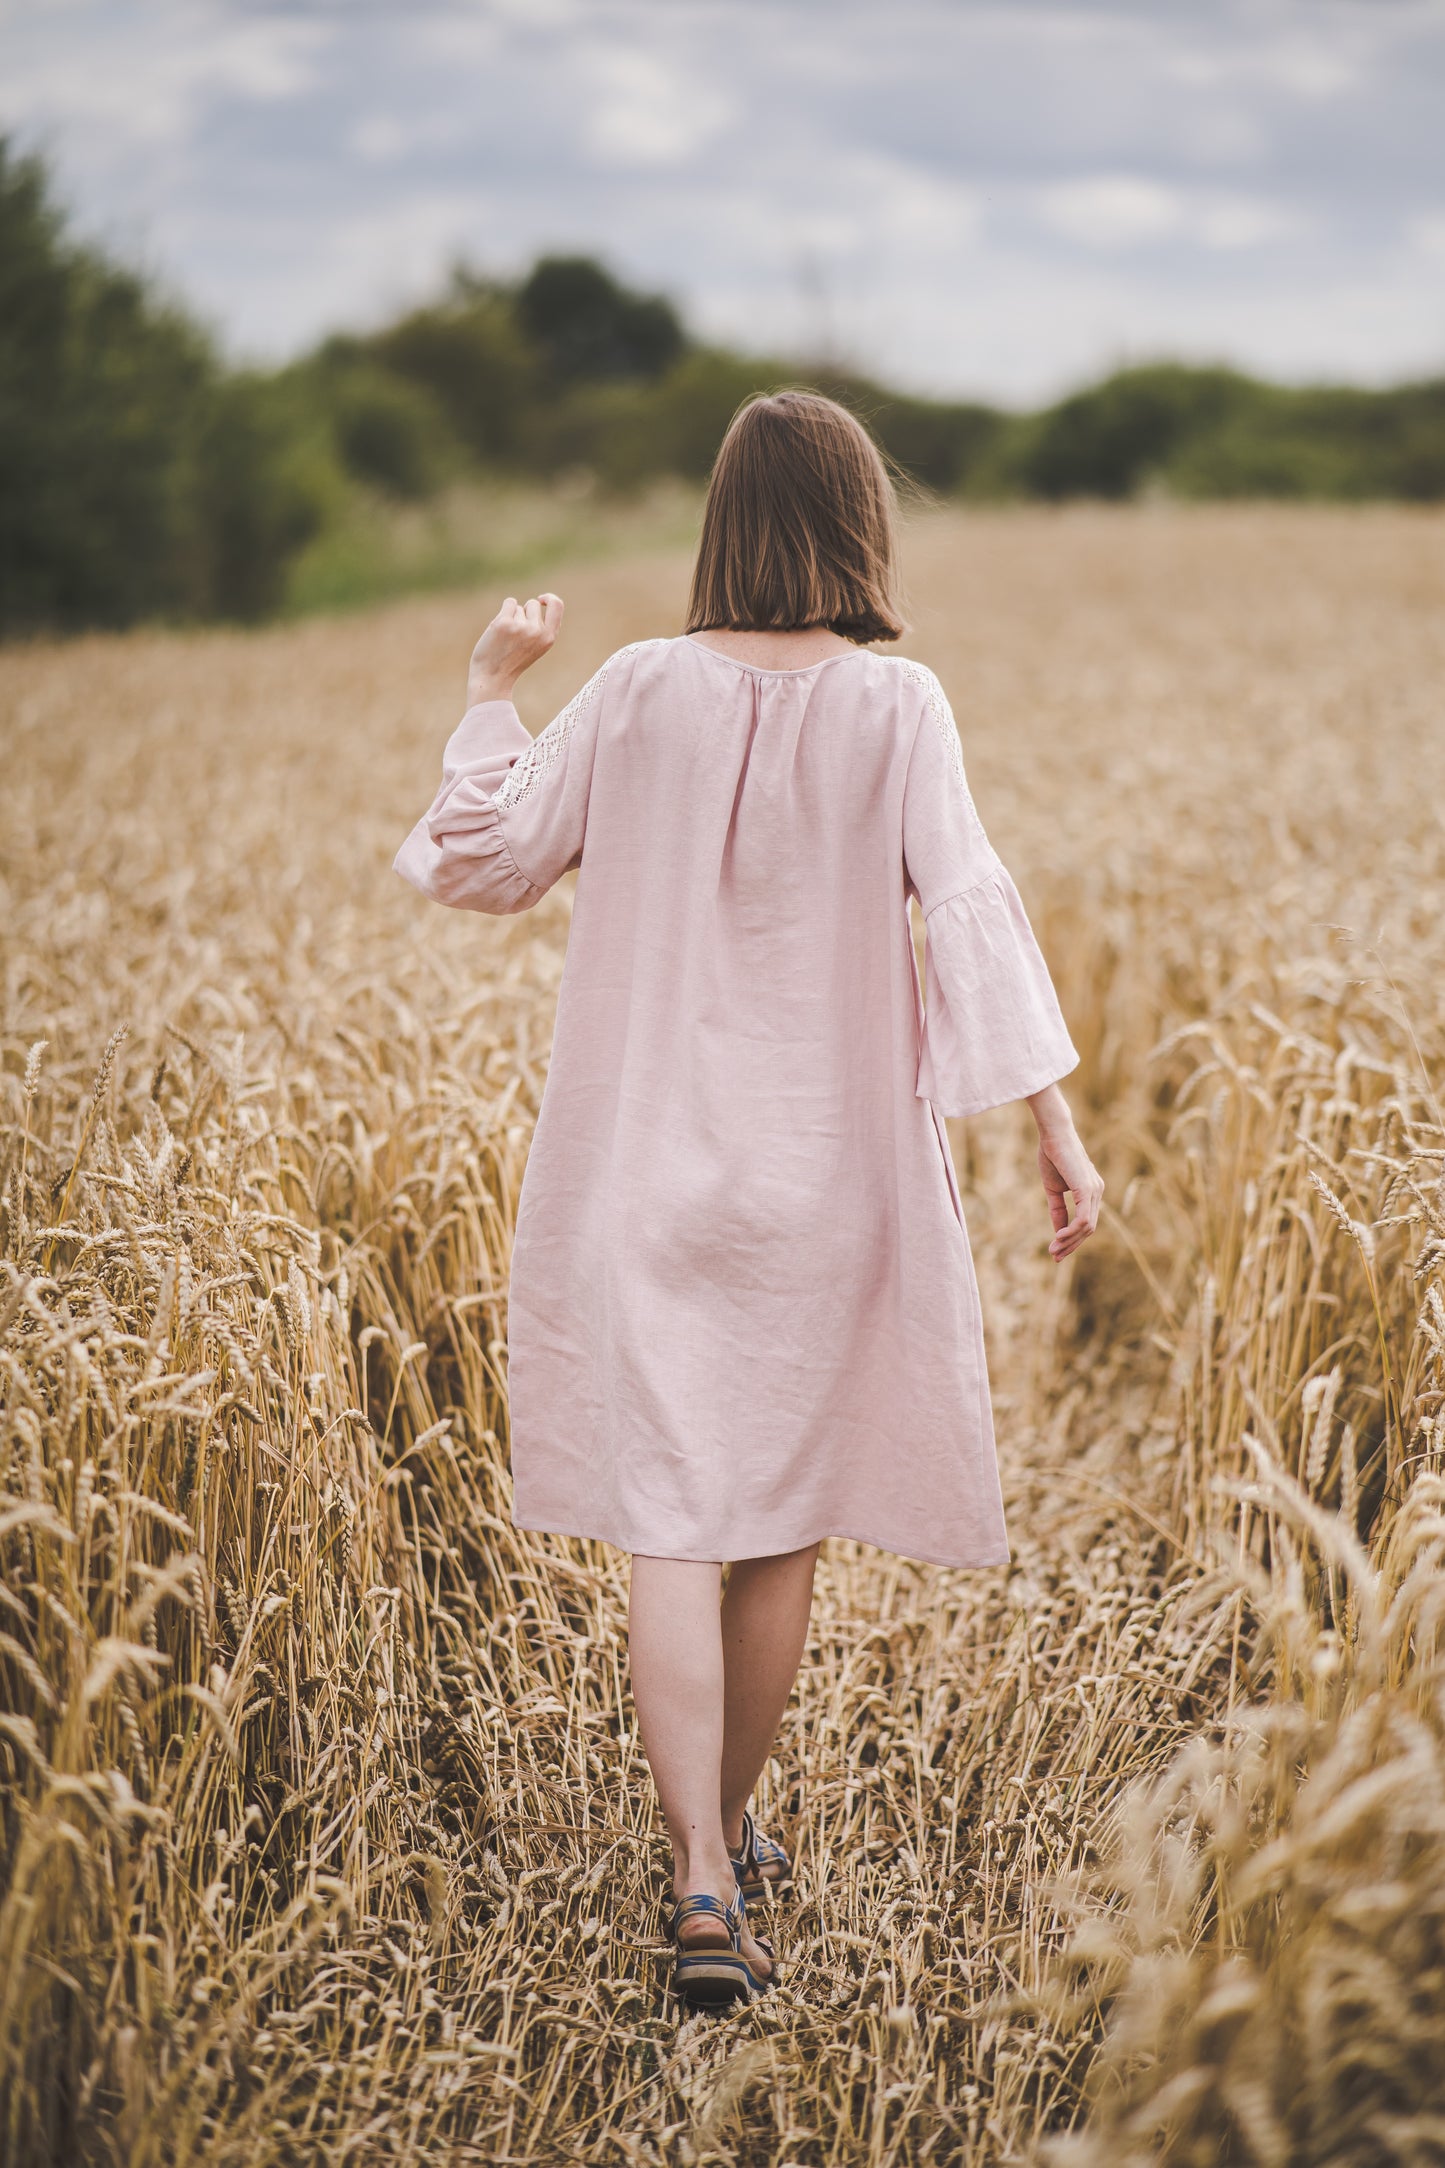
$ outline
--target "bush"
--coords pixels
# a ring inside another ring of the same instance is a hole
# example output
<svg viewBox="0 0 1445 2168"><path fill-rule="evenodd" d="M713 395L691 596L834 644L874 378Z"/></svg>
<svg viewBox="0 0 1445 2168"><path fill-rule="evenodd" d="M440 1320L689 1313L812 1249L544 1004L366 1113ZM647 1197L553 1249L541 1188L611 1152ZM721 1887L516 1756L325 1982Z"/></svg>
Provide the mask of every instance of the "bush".
<svg viewBox="0 0 1445 2168"><path fill-rule="evenodd" d="M227 378L203 333L139 279L67 240L37 160L17 158L0 138L0 632L91 624L122 625L147 616L251 616L274 606L284 586L287 558L322 516L322 478L295 455L258 379Z"/></svg>
<svg viewBox="0 0 1445 2168"><path fill-rule="evenodd" d="M273 379L247 374L220 383L204 415L195 450L196 495L203 512L199 539L204 577L195 606L196 613L253 622L274 612L284 603L292 561L318 530L337 496L337 480L326 452L307 436Z"/></svg>
<svg viewBox="0 0 1445 2168"><path fill-rule="evenodd" d="M1374 392L1345 387L1291 388L1269 385L1231 371L1161 364L1122 372L1038 414L1020 419L985 437L966 485L983 494L1126 500L1154 483L1191 498L1406 499L1429 501L1445 498L1445 380Z"/></svg>
<svg viewBox="0 0 1445 2168"><path fill-rule="evenodd" d="M1257 395L1248 380L1224 369L1193 369L1166 364L1124 371L1017 425L999 444L998 481L1015 492L1054 500L1083 496L1114 500L1130 497L1164 468L1183 443L1230 420Z"/></svg>
<svg viewBox="0 0 1445 2168"><path fill-rule="evenodd" d="M1358 499L1379 493L1370 486L1369 471L1353 448L1327 435L1309 432L1290 418L1249 416L1183 447L1163 471L1162 478L1171 493L1194 499Z"/></svg>
<svg viewBox="0 0 1445 2168"><path fill-rule="evenodd" d="M338 459L350 474L400 500L422 500L436 493L468 460L435 397L423 387L361 357L318 372L313 388L328 417Z"/></svg>
<svg viewBox="0 0 1445 2168"><path fill-rule="evenodd" d="M328 341L322 357L369 358L403 382L428 394L455 439L476 459L503 467L528 464L541 364L523 339L508 301L498 291L474 281L460 280L450 299L438 306L415 311L370 341Z"/></svg>

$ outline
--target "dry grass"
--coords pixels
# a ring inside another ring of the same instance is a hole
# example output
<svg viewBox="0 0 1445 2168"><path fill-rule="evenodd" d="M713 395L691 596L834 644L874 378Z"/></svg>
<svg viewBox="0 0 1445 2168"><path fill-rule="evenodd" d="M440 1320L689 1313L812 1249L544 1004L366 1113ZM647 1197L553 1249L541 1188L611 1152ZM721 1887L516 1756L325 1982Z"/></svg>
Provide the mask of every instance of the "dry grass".
<svg viewBox="0 0 1445 2168"><path fill-rule="evenodd" d="M6 656L0 1677L0 2152L8 2163L724 2162L1417 2163L1445 2158L1445 1670L1445 1139L1439 1106L1445 957L1445 524L1427 516L1232 513L937 517L914 530L915 640L955 693L978 799L1031 902L1085 1057L1080 1108L1110 1178L1111 1226L1068 1276L1050 1272L1019 1109L956 1134L989 1320L1015 1565L967 1576L832 1545L810 1653L765 1800L801 1855L784 1988L746 2016L678 2025L653 1954L662 1848L625 1688L624 1562L598 1548L516 1535L505 1517L504 1290L513 1207L545 1060L568 898L502 925L430 913L384 871L453 718L474 613L455 599L262 635L106 639ZM671 555L578 573L566 652L530 699L538 720L605 650L673 622L686 566Z"/></svg>

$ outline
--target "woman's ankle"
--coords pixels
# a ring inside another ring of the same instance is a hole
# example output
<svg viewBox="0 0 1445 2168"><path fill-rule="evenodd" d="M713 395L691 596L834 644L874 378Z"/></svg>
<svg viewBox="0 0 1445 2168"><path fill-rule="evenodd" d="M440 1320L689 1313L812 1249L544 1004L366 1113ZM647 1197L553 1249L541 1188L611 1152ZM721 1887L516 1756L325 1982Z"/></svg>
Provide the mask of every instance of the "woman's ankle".
<svg viewBox="0 0 1445 2168"><path fill-rule="evenodd" d="M730 1902L736 1892L736 1881L730 1857L724 1847L719 1849L695 1850L686 1855L675 1852L673 1881L675 1896L705 1893L715 1896L724 1902Z"/></svg>

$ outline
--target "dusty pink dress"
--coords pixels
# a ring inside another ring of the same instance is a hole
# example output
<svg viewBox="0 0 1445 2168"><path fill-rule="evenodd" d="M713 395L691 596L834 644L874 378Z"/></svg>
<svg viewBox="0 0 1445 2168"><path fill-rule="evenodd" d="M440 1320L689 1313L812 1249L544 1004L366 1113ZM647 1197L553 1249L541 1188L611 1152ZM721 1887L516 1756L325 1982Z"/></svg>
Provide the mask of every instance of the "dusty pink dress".
<svg viewBox="0 0 1445 2168"><path fill-rule="evenodd" d="M1007 1559L978 1297L942 1114L964 1115L1041 1090L1077 1061L1017 892L974 812L952 715L936 678L919 664L859 649L789 672L756 668L686 638L646 641L617 652L534 742L509 703L471 708L448 744L438 796L398 853L396 869L428 897L493 914L527 909L569 868L580 867L546 1088L520 1200L508 1311L514 1514L518 1526L606 1540L631 1552L704 1561L773 1554L842 1534L937 1564L983 1566ZM927 919L926 1025L907 913L912 892Z"/></svg>

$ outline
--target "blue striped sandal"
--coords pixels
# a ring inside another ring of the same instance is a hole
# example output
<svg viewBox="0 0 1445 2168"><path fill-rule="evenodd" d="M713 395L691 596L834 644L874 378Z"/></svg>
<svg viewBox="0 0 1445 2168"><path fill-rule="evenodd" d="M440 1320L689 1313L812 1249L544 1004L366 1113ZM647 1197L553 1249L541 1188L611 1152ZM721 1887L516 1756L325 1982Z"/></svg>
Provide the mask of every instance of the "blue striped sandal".
<svg viewBox="0 0 1445 2168"><path fill-rule="evenodd" d="M730 1906L708 1893L691 1894L673 1902L668 1923L674 1947L672 1986L681 2001L693 2008L718 2009L760 1998L773 1983L773 1975L758 1975L740 1948L745 1919L745 1901L740 1891ZM682 1941L680 1930L688 1921L705 1917L712 1924L706 1936ZM771 1948L758 1937L759 1945L771 1959Z"/></svg>
<svg viewBox="0 0 1445 2168"><path fill-rule="evenodd" d="M779 1843L759 1832L751 1812L744 1811L742 1845L739 1853L730 1857L740 1892L745 1902L757 1902L792 1885L792 1866L788 1853Z"/></svg>

